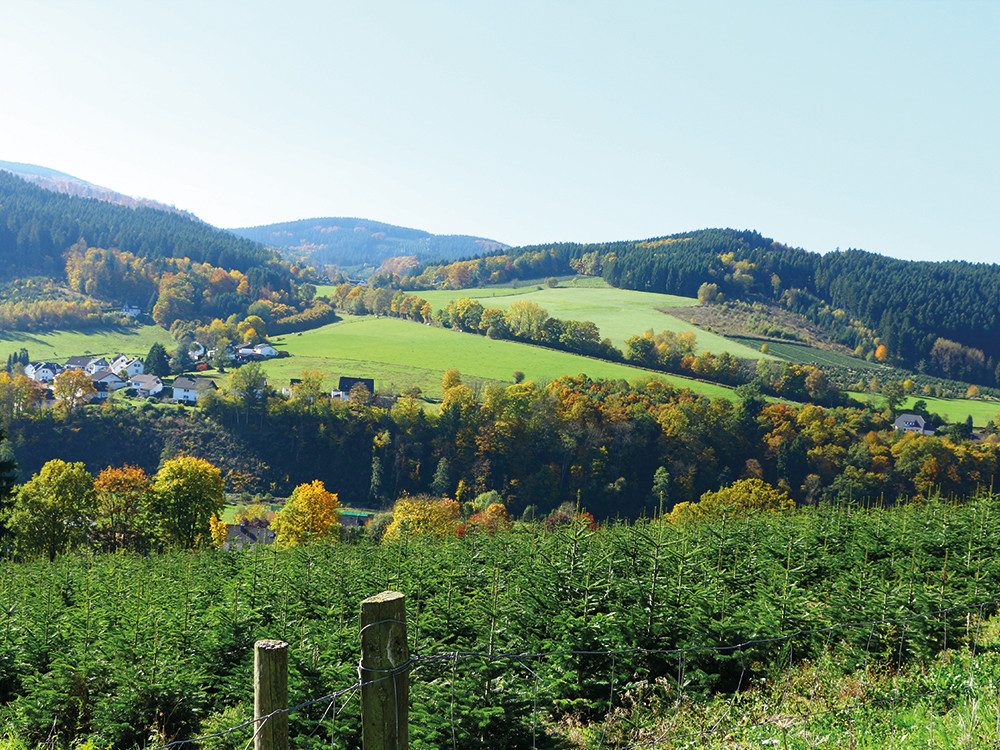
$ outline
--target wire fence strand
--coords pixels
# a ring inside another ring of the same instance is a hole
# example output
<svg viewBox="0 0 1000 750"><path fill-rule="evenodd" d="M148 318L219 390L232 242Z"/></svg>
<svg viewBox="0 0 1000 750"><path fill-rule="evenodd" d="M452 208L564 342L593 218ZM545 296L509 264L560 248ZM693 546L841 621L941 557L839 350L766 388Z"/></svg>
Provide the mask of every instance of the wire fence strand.
<svg viewBox="0 0 1000 750"><path fill-rule="evenodd" d="M447 710L452 750L459 748L459 717L455 691L460 679L460 667L506 663L525 676L530 714L530 747L536 748L546 709L540 696L548 678L542 666L566 657L604 657L610 659L606 714L597 747L628 750L748 734L758 730L777 729L784 732L807 721L840 715L852 720L862 710L877 707L897 707L935 699L971 698L976 682L975 668L961 685L886 695L875 695L830 708L812 711L784 708L790 703L792 684L786 681L777 695L778 703L765 717L738 716L738 701L754 687L748 683L748 667L743 667L721 714L699 730L680 728L680 715L686 700L685 686L686 660L701 654L731 655L761 646L783 645L777 659L787 672L796 665L795 640L822 636L822 650L828 650L838 635L851 630L867 630L863 659L859 666L861 694L873 665L872 650L880 628L897 628L899 643L892 648L892 665L898 674L903 671L905 642L909 627L920 621L942 619L942 651L949 644L948 615L964 611L972 633L968 650L974 667L981 652L979 644L986 609L998 605L995 600L976 604L950 607L902 617L868 621L852 621L809 630L801 629L779 636L753 638L727 645L694 645L663 648L631 647L605 650L567 649L539 652L453 651L412 655L407 662L388 670L374 670L358 667L358 679L347 687L241 723L223 731L164 744L153 750L167 750L221 738L249 729L279 714L291 714L321 703L328 704L310 735L315 734L326 720L335 722L360 688L393 679L403 672L418 676L422 670L445 664L450 684ZM606 745L611 719L624 688L615 685L624 658L636 656L676 659L674 711L653 735L624 744ZM809 689L809 703L822 697L818 675ZM976 747L1000 747L999 739ZM366 679L366 672L379 672L378 676ZM998 706L998 735L1000 731L1000 710ZM346 696L338 711L335 705ZM969 619L975 617L974 630ZM954 747L972 748L971 744Z"/></svg>

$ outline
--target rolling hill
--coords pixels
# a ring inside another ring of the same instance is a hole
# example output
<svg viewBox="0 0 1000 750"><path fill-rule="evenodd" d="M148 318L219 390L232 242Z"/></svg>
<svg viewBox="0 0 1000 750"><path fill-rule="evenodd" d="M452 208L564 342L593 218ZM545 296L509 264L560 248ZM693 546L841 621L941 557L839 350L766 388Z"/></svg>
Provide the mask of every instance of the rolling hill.
<svg viewBox="0 0 1000 750"><path fill-rule="evenodd" d="M231 229L234 234L279 250L293 257L306 259L313 266L332 265L351 273L366 275L391 258L406 256L410 258L400 270L422 263L447 261L508 248L504 244L491 239L461 235L436 235L428 232L365 219L338 217L307 219L261 226Z"/></svg>

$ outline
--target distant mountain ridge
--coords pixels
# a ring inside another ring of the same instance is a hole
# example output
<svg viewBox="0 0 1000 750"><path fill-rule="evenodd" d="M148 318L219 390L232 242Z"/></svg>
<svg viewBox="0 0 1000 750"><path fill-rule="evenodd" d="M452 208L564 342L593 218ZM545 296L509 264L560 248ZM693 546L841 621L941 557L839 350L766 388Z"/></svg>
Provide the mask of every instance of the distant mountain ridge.
<svg viewBox="0 0 1000 750"><path fill-rule="evenodd" d="M154 200L130 196L50 168L29 164L0 160L0 170L5 170L31 183L48 190L78 197L91 198L131 208L145 207L161 210L191 218L197 218L191 213Z"/></svg>
<svg viewBox="0 0 1000 750"><path fill-rule="evenodd" d="M355 217L326 217L306 219L253 227L229 229L235 235L278 249L284 253L305 259L314 265L333 265L343 269L378 266L388 260L402 256L414 256L417 263L453 260L509 248L505 244L492 239L463 235L437 235L424 231Z"/></svg>

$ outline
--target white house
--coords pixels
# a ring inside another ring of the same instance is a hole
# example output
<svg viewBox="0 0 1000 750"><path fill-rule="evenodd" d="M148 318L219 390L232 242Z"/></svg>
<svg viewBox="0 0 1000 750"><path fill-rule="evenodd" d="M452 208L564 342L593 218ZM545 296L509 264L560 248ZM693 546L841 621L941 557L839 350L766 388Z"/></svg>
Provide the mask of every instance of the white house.
<svg viewBox="0 0 1000 750"><path fill-rule="evenodd" d="M926 435L934 435L936 432L935 428L927 423L924 418L918 415L906 413L899 415L893 423L893 427L895 431L913 432Z"/></svg>
<svg viewBox="0 0 1000 750"><path fill-rule="evenodd" d="M215 383L209 379L203 378L194 378L184 376L175 378L172 384L173 396L174 400L183 401L189 403L195 403L201 395L209 391L218 389Z"/></svg>
<svg viewBox="0 0 1000 750"><path fill-rule="evenodd" d="M37 382L52 382L63 370L62 366L54 363L46 362L34 362L27 365L24 369L25 376Z"/></svg>
<svg viewBox="0 0 1000 750"><path fill-rule="evenodd" d="M130 379L136 376L144 373L144 362L139 358L133 358L123 354L119 354L111 363L109 367L113 372L118 373L125 372Z"/></svg>
<svg viewBox="0 0 1000 750"><path fill-rule="evenodd" d="M277 356L277 350L270 344L266 342L258 344L254 347L254 353L268 358Z"/></svg>
<svg viewBox="0 0 1000 750"><path fill-rule="evenodd" d="M146 397L157 394L163 390L163 384L159 377L151 375L141 374L137 374L131 378L128 384L130 388L135 389L139 397Z"/></svg>
<svg viewBox="0 0 1000 750"><path fill-rule="evenodd" d="M108 367L91 374L91 379L96 388L102 383L108 391L114 391L126 387L127 382L113 372Z"/></svg>
<svg viewBox="0 0 1000 750"><path fill-rule="evenodd" d="M235 359L235 354L233 353L231 345L227 345L223 352L223 358L227 360L231 360ZM216 348L214 349L208 350L207 355L209 359L213 358L218 354L218 349Z"/></svg>
<svg viewBox="0 0 1000 750"><path fill-rule="evenodd" d="M124 315L131 317L138 317L141 313L141 308L135 305L131 305L127 302L123 304L121 312Z"/></svg>

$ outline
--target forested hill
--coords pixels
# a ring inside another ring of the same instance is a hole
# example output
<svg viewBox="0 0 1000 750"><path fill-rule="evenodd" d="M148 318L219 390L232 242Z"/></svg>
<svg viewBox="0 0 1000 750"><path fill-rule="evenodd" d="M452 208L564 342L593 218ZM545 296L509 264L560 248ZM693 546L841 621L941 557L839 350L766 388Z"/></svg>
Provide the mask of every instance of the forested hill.
<svg viewBox="0 0 1000 750"><path fill-rule="evenodd" d="M220 267L245 271L275 258L275 254L262 246L186 216L142 206L130 208L94 199L71 196L32 185L6 171L0 171L0 277L34 274L62 276L65 268L64 252L82 240L86 246L121 250L143 258L185 257Z"/></svg>
<svg viewBox="0 0 1000 750"><path fill-rule="evenodd" d="M461 235L435 235L425 231L357 218L336 217L332 218L318 218L247 228L231 229L234 234L269 246L283 249L297 256L307 258L311 266L333 265L345 270L364 266L377 267L388 259L403 256L414 256L416 262L439 262L507 248L501 243L483 238Z"/></svg>
<svg viewBox="0 0 1000 750"><path fill-rule="evenodd" d="M89 182L56 170L35 165L0 160L0 170L8 171L29 182L49 190L75 196L92 198L133 208L141 206L172 212L191 218L196 218L191 213L160 202L144 198L136 198Z"/></svg>
<svg viewBox="0 0 1000 750"><path fill-rule="evenodd" d="M889 360L915 367L926 367L948 377L990 384L1000 381L1000 265L959 262L918 262L898 260L859 250L836 251L822 255L782 244L753 231L708 229L646 240L596 244L563 244L521 247L443 266L417 268L403 284L465 286L575 272L602 276L613 286L638 290L729 300L766 300L807 316L845 345L870 351L874 341L886 345Z"/></svg>

